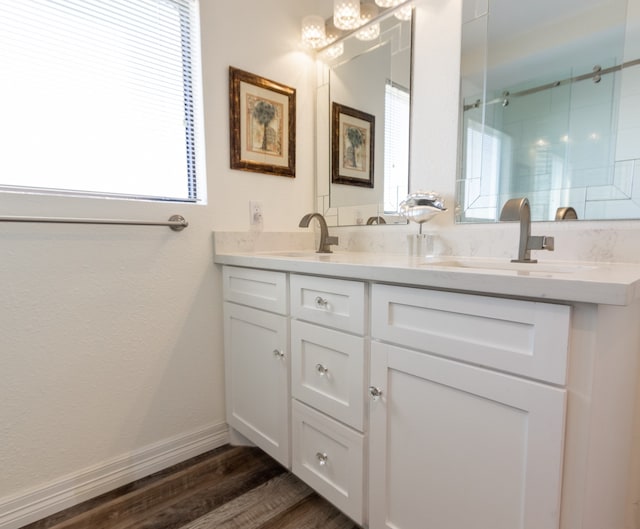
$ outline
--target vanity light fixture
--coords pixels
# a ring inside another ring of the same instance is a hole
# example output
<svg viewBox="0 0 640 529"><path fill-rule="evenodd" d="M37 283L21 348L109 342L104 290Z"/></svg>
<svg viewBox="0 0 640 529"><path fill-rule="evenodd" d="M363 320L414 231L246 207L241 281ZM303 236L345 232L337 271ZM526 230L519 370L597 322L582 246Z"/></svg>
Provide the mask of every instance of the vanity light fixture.
<svg viewBox="0 0 640 529"><path fill-rule="evenodd" d="M321 16L315 15L308 15L303 18L302 23L302 39L303 43L314 49L320 48L326 44L325 20Z"/></svg>
<svg viewBox="0 0 640 529"><path fill-rule="evenodd" d="M325 36L326 34L325 46L327 46L334 42L343 36L345 32L335 26L334 22L332 17L329 17L325 22Z"/></svg>
<svg viewBox="0 0 640 529"><path fill-rule="evenodd" d="M407 21L411 20L413 11L413 6L411 2L401 7L396 11L394 13L395 18L402 21Z"/></svg>
<svg viewBox="0 0 640 529"><path fill-rule="evenodd" d="M360 18L360 0L334 0L333 20L336 27L340 29L347 30L355 29L361 25Z"/></svg>
<svg viewBox="0 0 640 529"><path fill-rule="evenodd" d="M367 26L368 23L379 14L379 9L375 4L367 2L362 2L360 6L360 15L361 25L364 27L355 33L355 37L359 40L368 41L376 39L380 33L380 25L377 23L371 24Z"/></svg>
<svg viewBox="0 0 640 529"><path fill-rule="evenodd" d="M373 0L334 0L334 9L333 16L324 20L318 15L312 15L304 17L302 23L302 42L309 48L320 51L325 58L334 59L343 54L345 48L341 41L351 33L359 40L373 40L379 37L380 31L380 26L377 19L382 18L387 8L398 19L403 21L412 19L413 0L375 0L375 5ZM381 10L377 6L384 6ZM331 44L338 41L333 47Z"/></svg>
<svg viewBox="0 0 640 529"><path fill-rule="evenodd" d="M344 52L344 42L340 42L326 49L323 53L326 58L331 60L340 57Z"/></svg>

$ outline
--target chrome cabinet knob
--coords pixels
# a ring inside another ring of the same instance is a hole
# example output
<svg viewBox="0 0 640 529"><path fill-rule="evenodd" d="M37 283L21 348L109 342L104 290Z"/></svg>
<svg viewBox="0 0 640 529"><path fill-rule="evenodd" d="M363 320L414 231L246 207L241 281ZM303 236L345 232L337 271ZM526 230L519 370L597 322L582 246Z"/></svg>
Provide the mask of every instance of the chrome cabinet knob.
<svg viewBox="0 0 640 529"><path fill-rule="evenodd" d="M369 386L369 393L371 397L375 400L376 400L381 397L383 393L381 389L377 387L373 386Z"/></svg>
<svg viewBox="0 0 640 529"><path fill-rule="evenodd" d="M285 356L283 351L279 349L274 349L273 351L273 355L277 358L281 358L281 360Z"/></svg>
<svg viewBox="0 0 640 529"><path fill-rule="evenodd" d="M329 369L325 366L323 364L317 363L319 364L316 364L315 368L319 376L326 376L329 371Z"/></svg>
<svg viewBox="0 0 640 529"><path fill-rule="evenodd" d="M328 460L328 455L325 453L317 452L316 455L316 459L318 460L318 464L321 466L325 466L327 464Z"/></svg>
<svg viewBox="0 0 640 529"><path fill-rule="evenodd" d="M321 308L327 309L329 305L329 304L328 300L319 296L318 295L315 299L315 303L316 307Z"/></svg>

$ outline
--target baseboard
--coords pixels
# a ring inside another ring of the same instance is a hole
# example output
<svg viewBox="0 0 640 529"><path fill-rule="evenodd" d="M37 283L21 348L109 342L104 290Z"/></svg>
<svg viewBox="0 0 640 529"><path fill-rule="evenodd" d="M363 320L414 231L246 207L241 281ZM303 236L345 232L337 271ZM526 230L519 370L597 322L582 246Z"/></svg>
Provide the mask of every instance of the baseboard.
<svg viewBox="0 0 640 529"><path fill-rule="evenodd" d="M17 495L0 499L0 529L16 529L96 496L223 445L228 442L228 426L223 423L167 439L67 476L55 481Z"/></svg>

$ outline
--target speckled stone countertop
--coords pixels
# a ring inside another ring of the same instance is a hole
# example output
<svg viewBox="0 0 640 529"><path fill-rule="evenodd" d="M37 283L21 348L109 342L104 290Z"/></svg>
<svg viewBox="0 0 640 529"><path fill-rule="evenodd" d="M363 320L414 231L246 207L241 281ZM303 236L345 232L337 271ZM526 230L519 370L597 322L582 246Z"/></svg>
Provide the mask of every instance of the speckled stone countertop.
<svg viewBox="0 0 640 529"><path fill-rule="evenodd" d="M535 264L512 263L507 259L484 259L460 257L420 258L397 254L383 254L364 252L336 252L328 254L319 254L312 250L282 250L253 252L225 251L215 252L215 262L221 264L370 281L538 300L562 302L579 302L618 305L629 305L640 298L640 265L583 262L541 261Z"/></svg>

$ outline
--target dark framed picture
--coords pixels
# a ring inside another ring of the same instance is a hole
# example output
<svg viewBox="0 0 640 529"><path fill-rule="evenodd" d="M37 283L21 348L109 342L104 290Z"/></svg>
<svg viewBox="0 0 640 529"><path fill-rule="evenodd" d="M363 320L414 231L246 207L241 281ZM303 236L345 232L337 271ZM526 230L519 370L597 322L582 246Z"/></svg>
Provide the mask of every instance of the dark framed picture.
<svg viewBox="0 0 640 529"><path fill-rule="evenodd" d="M295 89L230 66L229 71L231 168L295 178L295 155L296 93Z"/></svg>
<svg viewBox="0 0 640 529"><path fill-rule="evenodd" d="M344 184L374 188L374 162L375 128L375 116L334 102L332 106L332 143L331 153L332 159L332 183Z"/></svg>

